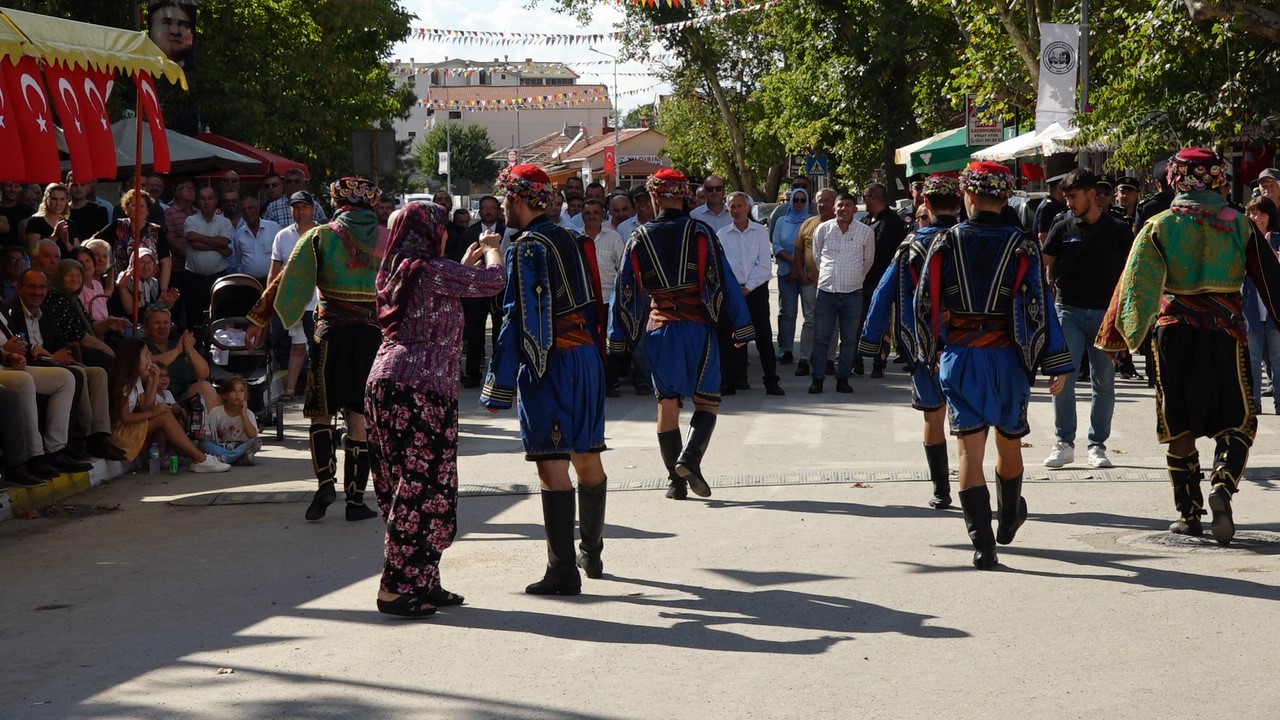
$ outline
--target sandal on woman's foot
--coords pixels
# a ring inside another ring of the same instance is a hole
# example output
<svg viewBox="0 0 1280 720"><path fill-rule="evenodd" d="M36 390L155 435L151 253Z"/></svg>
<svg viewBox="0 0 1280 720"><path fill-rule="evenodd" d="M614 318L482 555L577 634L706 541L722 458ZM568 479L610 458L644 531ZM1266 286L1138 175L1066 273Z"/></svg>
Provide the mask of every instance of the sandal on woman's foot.
<svg viewBox="0 0 1280 720"><path fill-rule="evenodd" d="M378 611L385 614L410 618L423 618L434 614L438 609L424 598L417 597L411 594L401 594L395 600L389 601L378 599L377 604Z"/></svg>
<svg viewBox="0 0 1280 720"><path fill-rule="evenodd" d="M464 597L448 591L438 586L419 596L423 600L437 607L457 606L464 603Z"/></svg>

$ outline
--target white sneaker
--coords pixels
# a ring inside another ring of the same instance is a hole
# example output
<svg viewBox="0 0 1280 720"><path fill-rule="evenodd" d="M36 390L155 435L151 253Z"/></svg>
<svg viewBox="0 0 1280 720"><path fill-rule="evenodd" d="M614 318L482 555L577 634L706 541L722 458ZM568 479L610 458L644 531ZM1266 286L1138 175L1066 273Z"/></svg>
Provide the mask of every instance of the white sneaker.
<svg viewBox="0 0 1280 720"><path fill-rule="evenodd" d="M1087 455L1087 461L1090 466L1094 468L1109 468L1114 466L1106 454L1105 447L1100 445L1092 445L1088 448Z"/></svg>
<svg viewBox="0 0 1280 720"><path fill-rule="evenodd" d="M206 453L205 460L199 463L193 463L190 467L191 471L197 473L220 473L229 471L231 466L221 461L211 454Z"/></svg>
<svg viewBox="0 0 1280 720"><path fill-rule="evenodd" d="M1060 468L1066 465L1071 464L1074 460L1074 449L1072 445L1063 441L1057 441L1050 453L1043 463L1046 467L1055 468Z"/></svg>

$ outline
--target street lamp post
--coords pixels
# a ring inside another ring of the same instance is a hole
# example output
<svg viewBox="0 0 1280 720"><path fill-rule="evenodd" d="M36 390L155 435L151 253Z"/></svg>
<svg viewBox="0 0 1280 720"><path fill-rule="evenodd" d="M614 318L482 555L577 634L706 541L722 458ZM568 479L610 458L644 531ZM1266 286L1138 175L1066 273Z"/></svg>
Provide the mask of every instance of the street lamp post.
<svg viewBox="0 0 1280 720"><path fill-rule="evenodd" d="M590 51L611 59L613 63L613 96L612 101L614 116L613 122L614 134L614 188L619 187L620 183L620 160L619 156L620 148L620 110L618 102L618 56L601 51L593 47L588 47Z"/></svg>

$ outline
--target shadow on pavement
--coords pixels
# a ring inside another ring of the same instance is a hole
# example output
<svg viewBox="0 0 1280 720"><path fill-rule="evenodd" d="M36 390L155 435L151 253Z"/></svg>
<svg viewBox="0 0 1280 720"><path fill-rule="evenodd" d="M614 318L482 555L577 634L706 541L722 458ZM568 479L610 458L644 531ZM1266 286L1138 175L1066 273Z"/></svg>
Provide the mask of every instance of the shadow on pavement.
<svg viewBox="0 0 1280 720"><path fill-rule="evenodd" d="M1261 600L1280 601L1275 586L1240 579L1149 567L1137 563L1141 561L1170 560L1169 555L1111 553L1080 550L1057 550L1037 547L1013 546L997 548L1000 563L997 572L1001 571L1040 577L1110 582L1162 590L1183 590ZM937 546L958 551L956 565L933 566L916 563L901 563L920 573L955 572L978 572L967 561L972 545L956 545ZM1080 572L1056 572L1018 568L1018 560L1032 558L1051 560L1075 566ZM1276 555L1277 548L1270 546L1258 554ZM1238 560L1240 555L1231 555L1231 560ZM1101 569L1109 572L1094 572Z"/></svg>
<svg viewBox="0 0 1280 720"><path fill-rule="evenodd" d="M926 507L894 505L879 506L854 503L815 501L763 500L733 501L712 499L705 502L708 507L721 508L755 509L825 515L844 515L871 518L898 519L909 518L942 518L958 515L959 511L958 507L941 511Z"/></svg>
<svg viewBox="0 0 1280 720"><path fill-rule="evenodd" d="M253 702L252 717L276 717L291 720L332 720L336 718L367 720L397 720L426 717L459 720L602 720L615 716L587 714L562 708L498 701L478 696L429 690L419 685L412 686L380 684L342 679L336 672L321 679L314 675L259 669L244 670L228 676L216 675L217 665L180 660L172 665L176 669L208 673L208 680L191 684L192 689L200 690L200 685L215 687L235 684L237 675L266 678L296 688L299 694L307 694L309 699L285 698L267 702ZM184 712L181 708L96 700L92 704L69 708L61 707L58 717L71 720L111 717L140 719L191 720L209 717L209 708L204 706ZM374 698L366 703L353 695Z"/></svg>

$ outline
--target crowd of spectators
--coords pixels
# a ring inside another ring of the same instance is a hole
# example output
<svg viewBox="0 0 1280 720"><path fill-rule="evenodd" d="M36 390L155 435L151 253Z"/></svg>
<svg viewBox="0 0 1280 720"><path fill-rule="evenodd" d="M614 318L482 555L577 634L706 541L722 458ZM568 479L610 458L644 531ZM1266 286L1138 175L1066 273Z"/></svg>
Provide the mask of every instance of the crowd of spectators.
<svg viewBox="0 0 1280 720"><path fill-rule="evenodd" d="M168 452L191 458L193 471L225 471L227 458L250 464L252 453L203 452L228 432L207 425L227 420L256 428L246 439L235 432L235 442L257 444L256 420L246 404L244 380L216 387L211 382L211 362L202 339L213 283L226 273L245 273L264 283L286 259L292 240L326 218L324 208L306 191L306 177L297 170L265 176L252 194L232 170L210 180L147 175L138 190L128 187L118 206L97 197L95 182L77 182L69 172L64 182L44 186L0 183L0 386L1 486L38 487L61 473L89 471L94 457L131 461L145 458L152 441ZM304 374L307 335L299 327L283 345L292 391ZM140 402L163 377L164 390L157 401ZM213 412L229 396L238 406L234 412ZM130 349L131 357L120 358L121 346ZM147 357L138 357L139 342Z"/></svg>

